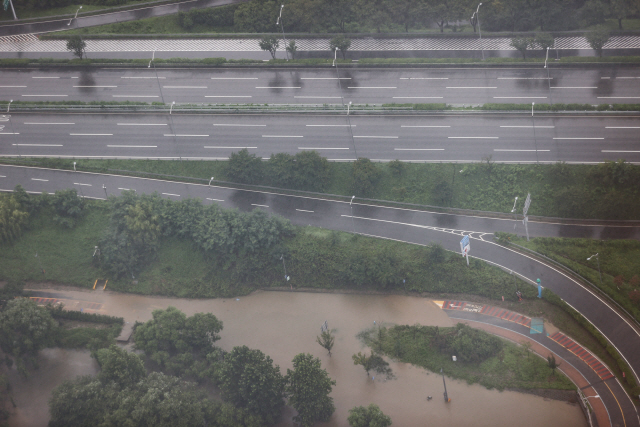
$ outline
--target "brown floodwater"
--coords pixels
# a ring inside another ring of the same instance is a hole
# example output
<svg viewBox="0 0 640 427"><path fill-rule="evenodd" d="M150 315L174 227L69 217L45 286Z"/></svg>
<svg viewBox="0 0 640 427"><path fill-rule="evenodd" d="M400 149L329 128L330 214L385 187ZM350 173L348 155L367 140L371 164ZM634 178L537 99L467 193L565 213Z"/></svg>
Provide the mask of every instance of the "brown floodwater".
<svg viewBox="0 0 640 427"><path fill-rule="evenodd" d="M522 427L546 426L583 427L587 425L580 408L576 405L515 392L501 392L447 378L447 389L452 402L444 403L442 377L418 367L390 361L396 379L369 378L362 367L354 365L351 356L359 351L367 350L356 337L358 333L377 324L414 324L448 326L454 324L444 312L429 300L417 297L258 291L249 296L230 299L193 300L140 296L106 292L62 291L68 298L67 307L85 305L74 301L90 301L103 303L98 312L123 317L129 322L150 320L152 310L174 306L189 315L198 312L212 312L225 323L221 339L217 344L226 351L239 344L259 349L271 357L284 374L296 354L306 352L318 357L329 374L337 383L331 394L336 410L330 421L319 426L347 427L348 410L355 406L377 404L396 426L464 426L511 427L515 422ZM47 360L28 382L13 376L15 398L20 410L11 426L46 426L46 402L52 389L63 380L74 376L95 373L97 368L87 353L54 349L44 351L41 359ZM336 338L331 358L315 341L325 319ZM292 426L292 411L288 411L278 427Z"/></svg>

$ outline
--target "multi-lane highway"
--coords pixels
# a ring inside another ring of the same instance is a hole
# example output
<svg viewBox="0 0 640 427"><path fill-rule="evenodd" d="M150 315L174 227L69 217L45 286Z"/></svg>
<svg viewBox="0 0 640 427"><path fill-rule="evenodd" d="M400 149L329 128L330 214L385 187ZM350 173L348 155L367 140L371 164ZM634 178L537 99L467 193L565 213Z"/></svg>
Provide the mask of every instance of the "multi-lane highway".
<svg viewBox="0 0 640 427"><path fill-rule="evenodd" d="M68 70L56 68L47 70L4 70L1 85L3 100L40 101L134 101L175 103L219 103L340 104L343 100L361 104L372 103L438 103L474 105L488 103L579 103L598 104L621 103L640 103L640 70L636 67L604 67L596 69L560 69L551 64L548 70L541 65L535 68L454 69L349 69L345 68L280 70L276 69L155 69L124 69Z"/></svg>
<svg viewBox="0 0 640 427"><path fill-rule="evenodd" d="M11 112L10 117L0 117L0 152L3 156L85 158L223 159L243 148L264 158L279 152L295 153L304 150L315 150L331 160L350 160L361 157L384 161L391 160L438 162L444 161L461 162L479 161L490 156L496 162L545 163L561 161L572 163L590 163L623 158L630 162L640 162L640 148L637 137L640 126L639 117L625 117L613 114L595 114L591 116L570 115L514 114L398 116L335 116L311 115L283 116L275 115L93 114L40 114Z"/></svg>

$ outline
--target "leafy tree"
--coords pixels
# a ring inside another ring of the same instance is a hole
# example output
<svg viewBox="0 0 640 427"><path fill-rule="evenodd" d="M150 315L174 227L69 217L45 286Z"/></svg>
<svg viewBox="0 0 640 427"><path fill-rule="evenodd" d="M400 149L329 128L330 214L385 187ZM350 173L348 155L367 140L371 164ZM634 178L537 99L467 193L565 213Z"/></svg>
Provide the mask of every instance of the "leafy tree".
<svg viewBox="0 0 640 427"><path fill-rule="evenodd" d="M552 374L554 374L555 376L555 371L561 364L557 362L554 355L552 354L548 356L547 360L549 368L552 370Z"/></svg>
<svg viewBox="0 0 640 427"><path fill-rule="evenodd" d="M329 377L327 371L322 369L320 360L309 354L300 353L293 358L293 370L287 369L286 382L286 392L289 397L289 404L295 408L298 413L293 419L303 427L310 427L317 421L328 421L335 410L332 398L328 396L336 382Z"/></svg>
<svg viewBox="0 0 640 427"><path fill-rule="evenodd" d="M284 379L278 366L273 364L273 360L259 350L252 350L245 346L240 347L234 347L232 351L224 356L224 360L220 365L215 375L224 400L229 402L236 406L247 409L250 413L261 417L269 425L274 424L278 419L284 406Z"/></svg>
<svg viewBox="0 0 640 427"><path fill-rule="evenodd" d="M7 194L0 194L0 242L7 242L11 243L17 239L21 235L23 227L26 225L29 215L13 195Z"/></svg>
<svg viewBox="0 0 640 427"><path fill-rule="evenodd" d="M360 352L351 356L355 365L362 365L366 372L368 377L371 370L377 373L386 376L386 378L393 378L393 375L388 363L380 356L372 352L369 356Z"/></svg>
<svg viewBox="0 0 640 427"><path fill-rule="evenodd" d="M331 27L332 26L338 28L340 32L346 32L346 24L355 18L355 5L353 0L325 0L317 10L320 12L319 17L323 22L325 26Z"/></svg>
<svg viewBox="0 0 640 427"><path fill-rule="evenodd" d="M363 196L370 195L374 190L377 183L382 176L382 172L378 167L367 158L359 158L352 164L352 169L353 189L356 195Z"/></svg>
<svg viewBox="0 0 640 427"><path fill-rule="evenodd" d="M7 303L15 298L23 296L24 282L8 281L0 290L0 309L4 309Z"/></svg>
<svg viewBox="0 0 640 427"><path fill-rule="evenodd" d="M158 240L161 230L159 223L159 216L153 213L154 207L150 200L140 200L135 205L127 207L127 212L124 217L126 227L130 241L135 245L147 248L156 248L158 244Z"/></svg>
<svg viewBox="0 0 640 427"><path fill-rule="evenodd" d="M295 155L296 187L304 190L321 192L325 190L330 180L330 168L328 160L320 155L316 150L302 151Z"/></svg>
<svg viewBox="0 0 640 427"><path fill-rule="evenodd" d="M610 0L609 4L610 12L613 17L618 20L619 30L623 30L622 20L638 14L640 11L640 6L636 0Z"/></svg>
<svg viewBox="0 0 640 427"><path fill-rule="evenodd" d="M77 190L73 189L69 189L65 190L57 190L51 200L51 204L55 210L55 214L53 217L53 221L67 228L73 228L82 216L84 212L85 203L83 198L78 197Z"/></svg>
<svg viewBox="0 0 640 427"><path fill-rule="evenodd" d="M294 156L286 153L278 153L276 154L272 154L267 164L267 174L271 183L276 186L287 188L294 188L297 179L296 172L296 164Z"/></svg>
<svg viewBox="0 0 640 427"><path fill-rule="evenodd" d="M425 4L425 14L428 15L424 17L433 20L438 26L441 33L444 31L444 26L450 21L461 19L466 11L471 16L471 12L465 10L463 2L459 0L427 0ZM474 27L474 33L478 21L474 19L472 23Z"/></svg>
<svg viewBox="0 0 640 427"><path fill-rule="evenodd" d="M146 376L146 371L142 360L137 354L129 352L114 345L109 346L111 347L101 349L96 352L96 358L101 369L99 377L104 382L115 382L123 387L133 386Z"/></svg>
<svg viewBox="0 0 640 427"><path fill-rule="evenodd" d="M348 423L352 427L388 427L392 425L391 418L384 414L377 405L371 404L367 407L361 406L355 407L349 411Z"/></svg>
<svg viewBox="0 0 640 427"><path fill-rule="evenodd" d="M276 52L279 45L279 40L274 36L264 36L259 42L259 46L261 50L268 51L271 55L274 60L276 57Z"/></svg>
<svg viewBox="0 0 640 427"><path fill-rule="evenodd" d="M536 33L534 40L535 45L536 45L545 52L548 48L552 48L554 45L554 38L552 34L548 33ZM533 48L533 43L528 47Z"/></svg>
<svg viewBox="0 0 640 427"><path fill-rule="evenodd" d="M333 51L336 49L340 50L344 60L346 58L346 51L350 48L351 44L351 40L341 35L336 37L335 37L330 40L330 50Z"/></svg>
<svg viewBox="0 0 640 427"><path fill-rule="evenodd" d="M580 10L579 14L582 18L586 26L600 25L605 23L605 16L607 16L609 12L606 4L605 4L600 0L588 0Z"/></svg>
<svg viewBox="0 0 640 427"><path fill-rule="evenodd" d="M179 310L174 307L169 307L165 310L153 310L152 319L136 328L133 337L136 349L144 351L146 356L162 367L178 374L189 373L196 359L215 349L213 343L221 338L218 335L224 325L211 313L199 313L189 318Z"/></svg>
<svg viewBox="0 0 640 427"><path fill-rule="evenodd" d="M370 26L376 29L379 34L385 26L392 22L389 15L390 11L389 10L390 2L383 0L356 0L355 4L354 13L355 19L359 22L366 23ZM391 6L394 4L391 1Z"/></svg>
<svg viewBox="0 0 640 427"><path fill-rule="evenodd" d="M19 298L7 302L6 307L0 314L0 347L5 354L8 362L15 362L18 370L22 375L27 376L27 363L35 363L38 352L42 349L52 344L57 326L48 310L37 306L35 302L25 298Z"/></svg>
<svg viewBox="0 0 640 427"><path fill-rule="evenodd" d="M332 331L324 330L320 336L317 336L317 340L318 344L319 344L328 351L329 356L331 356L331 351L333 347L335 339L331 332Z"/></svg>
<svg viewBox="0 0 640 427"><path fill-rule="evenodd" d="M457 355L460 360L464 362L479 363L496 354L502 350L503 344L501 340L480 330L474 329L462 323L456 324L457 333L447 337L449 349Z"/></svg>
<svg viewBox="0 0 640 427"><path fill-rule="evenodd" d="M521 37L511 39L510 45L519 51L523 55L523 59L526 59L526 50L533 46L534 40L531 38Z"/></svg>
<svg viewBox="0 0 640 427"><path fill-rule="evenodd" d="M407 33L409 32L409 28L421 23L423 17L421 13L424 7L423 2L418 2L414 0L396 0L387 2L387 6L389 14L394 22L402 25Z"/></svg>
<svg viewBox="0 0 640 427"><path fill-rule="evenodd" d="M603 47L609 40L610 36L609 30L602 26L600 26L584 35L592 49L596 51L599 57L602 57Z"/></svg>
<svg viewBox="0 0 640 427"><path fill-rule="evenodd" d="M239 32L260 33L265 33L274 31L277 17L279 10L279 3L272 1L249 1L238 6L234 13L233 21L235 29Z"/></svg>
<svg viewBox="0 0 640 427"><path fill-rule="evenodd" d="M291 59L295 59L295 55L296 55L298 49L296 44L295 40L290 40L288 45L286 47L286 51L291 55Z"/></svg>
<svg viewBox="0 0 640 427"><path fill-rule="evenodd" d="M232 153L227 164L225 173L227 178L235 182L249 184L255 184L259 183L263 175L263 167L261 159L254 154L249 154L248 149L243 149L236 153Z"/></svg>
<svg viewBox="0 0 640 427"><path fill-rule="evenodd" d="M84 54L85 56L86 42L78 35L73 35L68 39L66 46L67 50L71 51L72 53L80 59L83 59Z"/></svg>

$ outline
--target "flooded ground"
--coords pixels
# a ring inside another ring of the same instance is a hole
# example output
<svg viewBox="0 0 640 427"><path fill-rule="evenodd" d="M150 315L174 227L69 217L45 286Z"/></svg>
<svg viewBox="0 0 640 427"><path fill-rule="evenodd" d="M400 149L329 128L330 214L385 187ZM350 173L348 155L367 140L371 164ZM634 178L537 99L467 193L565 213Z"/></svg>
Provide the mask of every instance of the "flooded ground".
<svg viewBox="0 0 640 427"><path fill-rule="evenodd" d="M81 306L87 301L103 303L98 312L123 317L129 322L149 320L153 310L173 305L189 315L198 312L212 312L225 323L218 345L226 350L240 344L259 349L271 357L284 374L296 354L306 352L320 358L323 366L337 383L331 393L337 410L329 422L321 425L335 427L347 426L348 410L356 406L376 403L399 426L414 426L428 424L434 426L512 426L515 420L523 427L545 426L584 427L586 422L579 406L514 392L499 392L447 378L447 389L452 402L444 404L442 377L411 365L395 363L390 364L397 378L387 381L369 378L362 367L353 365L351 356L364 348L355 335L374 324L414 324L450 326L454 323L431 301L417 297L276 292L257 292L249 296L236 299L194 300L148 297L132 295L77 291L52 291L56 296L68 298L67 306ZM15 387L16 403L21 407L21 417L15 419L11 426L45 426L45 422L30 421L43 418L24 416L32 408L40 414L45 411L48 394L54 385L74 374L94 373L96 368L86 353L48 349L43 355L50 361L33 376L42 378L36 382L32 379ZM320 334L320 326L326 320L336 336L332 357L316 343L316 336ZM278 427L293 426L289 412L286 419ZM427 401L427 395L433 396L433 400Z"/></svg>

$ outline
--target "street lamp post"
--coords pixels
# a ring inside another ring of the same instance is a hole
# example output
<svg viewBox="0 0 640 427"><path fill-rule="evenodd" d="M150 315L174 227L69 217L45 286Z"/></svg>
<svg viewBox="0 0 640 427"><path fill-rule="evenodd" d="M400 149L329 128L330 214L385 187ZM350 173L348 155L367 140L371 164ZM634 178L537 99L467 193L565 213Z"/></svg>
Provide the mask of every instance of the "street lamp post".
<svg viewBox="0 0 640 427"><path fill-rule="evenodd" d="M338 48L336 47L334 50L334 58L332 66L336 67L336 74L339 86L340 96L343 109L345 105L344 98L342 92L341 81L339 71L337 64L337 52ZM355 145L355 140L353 136L352 126L351 124L350 117L349 113L352 102L350 101L347 106L347 118L349 130L352 142L354 149L355 158L358 159L357 153L357 149Z"/></svg>
<svg viewBox="0 0 640 427"><path fill-rule="evenodd" d="M82 6L80 6L77 10L74 17L70 19L69 24L68 22L67 26L70 26L72 21L75 19L77 20L78 13L82 8Z"/></svg>
<svg viewBox="0 0 640 427"><path fill-rule="evenodd" d="M288 52L286 49L287 43L284 31L282 19L282 10L284 7L284 5L281 5L281 7L278 19L277 20L276 25L280 24L283 36L284 43L285 47L285 50L287 61L289 60L288 53Z"/></svg>
<svg viewBox="0 0 640 427"><path fill-rule="evenodd" d="M148 69L149 68L151 67L151 63L154 61L155 57L155 49L152 54L152 57L148 65ZM154 67L155 69L155 66Z"/></svg>
<svg viewBox="0 0 640 427"><path fill-rule="evenodd" d="M78 171L76 169L76 161L74 161L73 164L74 172Z"/></svg>
<svg viewBox="0 0 640 427"><path fill-rule="evenodd" d="M13 101L14 100L10 100L8 104L7 110L7 114L10 113L10 106Z"/></svg>
<svg viewBox="0 0 640 427"><path fill-rule="evenodd" d="M595 253L597 254L590 256L591 257L587 258L587 261L591 260L594 256L595 257L597 261L598 270L599 272L599 276L601 285L602 287L602 277L599 262L599 253Z"/></svg>
<svg viewBox="0 0 640 427"><path fill-rule="evenodd" d="M355 195L353 195L350 201L350 208L351 212L352 226L354 234L356 234L355 227L355 225L353 215L353 211L352 204L355 197Z"/></svg>
<svg viewBox="0 0 640 427"><path fill-rule="evenodd" d="M475 16L476 21L477 20L479 35L481 45L482 55L482 60L484 60L484 52L482 40L481 35L481 27L479 17L479 9L482 4L483 3L479 3L476 11L473 15L471 19L473 20Z"/></svg>
<svg viewBox="0 0 640 427"><path fill-rule="evenodd" d="M334 59L332 65L333 66L335 67L336 65L337 56L337 52L338 48L336 47L335 46L334 53ZM340 80L338 75L338 81ZM337 66L336 69L337 71Z"/></svg>
<svg viewBox="0 0 640 427"><path fill-rule="evenodd" d="M532 110L531 108L532 116L532 126L533 130L534 142L536 157L536 164L539 164L539 158L537 146L537 141L535 131L535 125L534 112L534 108L535 102L532 102Z"/></svg>
<svg viewBox="0 0 640 427"><path fill-rule="evenodd" d="M515 230L517 223L517 217L516 206L518 198L516 195L513 207L511 211L511 213L514 213L515 221L514 226L514 230Z"/></svg>
<svg viewBox="0 0 640 427"><path fill-rule="evenodd" d="M6 7L7 2L11 7L12 12L14 17L14 20L18 20L17 16L16 15L15 10L13 5L12 0L5 0L5 9Z"/></svg>
<svg viewBox="0 0 640 427"><path fill-rule="evenodd" d="M441 369L441 372L443 380L444 390L444 397L445 403L449 403L451 400L448 396L446 386L445 378L442 367Z"/></svg>
<svg viewBox="0 0 640 427"><path fill-rule="evenodd" d="M208 185L211 186L211 183L214 179L214 177L211 177Z"/></svg>
<svg viewBox="0 0 640 427"><path fill-rule="evenodd" d="M348 110L347 115L349 115L350 111L350 106L352 105L352 101L351 100L348 104Z"/></svg>
<svg viewBox="0 0 640 427"><path fill-rule="evenodd" d="M283 262L284 271L285 273L284 278L287 283L290 279L290 278L286 273L286 267L284 255L281 255L280 260L284 261ZM290 283L290 289L292 289L292 285Z"/></svg>
<svg viewBox="0 0 640 427"><path fill-rule="evenodd" d="M175 101L173 101L170 107L170 116L172 113L172 109L175 104Z"/></svg>
<svg viewBox="0 0 640 427"><path fill-rule="evenodd" d="M105 193L106 198L108 199L107 189L105 185L104 183L102 187Z"/></svg>

